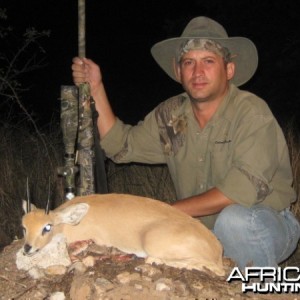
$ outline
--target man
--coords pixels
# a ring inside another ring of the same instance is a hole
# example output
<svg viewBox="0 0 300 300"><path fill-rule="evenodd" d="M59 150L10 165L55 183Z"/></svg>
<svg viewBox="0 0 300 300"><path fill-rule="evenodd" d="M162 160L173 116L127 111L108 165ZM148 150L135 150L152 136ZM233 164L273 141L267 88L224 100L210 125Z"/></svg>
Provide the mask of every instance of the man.
<svg viewBox="0 0 300 300"><path fill-rule="evenodd" d="M190 21L180 37L165 40L154 45L151 51L154 58L164 71L173 79L181 83L185 92L163 102L145 117L144 121L134 126L126 125L114 115L106 95L99 66L89 59L74 58L72 67L74 83L89 82L96 107L100 114L97 125L101 136L101 144L108 156L116 162L167 163L175 186L178 200L172 205L194 217L199 217L204 224L212 229L223 245L224 255L230 257L243 269L248 263L257 266L275 266L290 256L295 249L300 235L300 225L288 208L295 199L295 194L292 188L292 175L288 150L282 131L267 105L263 100L252 94L236 88L249 80L255 72L258 60L256 47L249 39L241 37L229 37L223 27L212 19L205 17L197 17Z"/></svg>

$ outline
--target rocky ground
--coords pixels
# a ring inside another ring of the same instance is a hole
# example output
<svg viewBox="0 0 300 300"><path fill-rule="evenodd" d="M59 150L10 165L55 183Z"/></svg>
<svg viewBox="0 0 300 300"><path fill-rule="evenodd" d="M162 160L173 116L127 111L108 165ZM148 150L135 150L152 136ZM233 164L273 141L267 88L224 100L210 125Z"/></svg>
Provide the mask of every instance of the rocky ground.
<svg viewBox="0 0 300 300"><path fill-rule="evenodd" d="M271 299L300 299L297 294L284 294L270 295L246 293L241 293L241 284L237 282L229 283L225 280L234 266L230 261L225 259L224 262L227 274L223 279L208 273L176 269L162 265L158 266L145 264L144 259L124 255L115 249L107 248L98 249L92 244L85 248L71 265L67 267L59 266L50 267L45 270L42 278L35 279L31 276L39 277L24 270L18 270L16 263L16 254L22 246L23 240L18 240L5 247L0 254L0 299L6 300L11 299L49 299L56 300L65 299L80 300L87 299L126 300L135 299L148 300L205 299Z"/></svg>

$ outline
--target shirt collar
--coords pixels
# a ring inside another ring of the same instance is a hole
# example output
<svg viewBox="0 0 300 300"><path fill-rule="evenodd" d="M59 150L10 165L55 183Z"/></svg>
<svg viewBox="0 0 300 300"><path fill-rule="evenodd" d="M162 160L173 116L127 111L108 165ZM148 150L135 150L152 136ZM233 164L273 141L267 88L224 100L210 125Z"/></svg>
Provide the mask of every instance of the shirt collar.
<svg viewBox="0 0 300 300"><path fill-rule="evenodd" d="M231 84L230 84L227 92L223 100L215 113L207 124L208 125L210 126L215 124L216 123L220 120L226 118L227 110L229 102L234 98L236 93L238 89L235 85ZM177 116L184 114L189 118L195 119L190 99L187 93L182 93L181 96L185 98L185 100L179 111L177 111Z"/></svg>
<svg viewBox="0 0 300 300"><path fill-rule="evenodd" d="M220 120L226 118L226 113L229 103L233 97L233 96L236 92L236 88L237 89L232 83L231 85L230 83L229 88L223 100L215 113L209 122L210 124L214 124Z"/></svg>

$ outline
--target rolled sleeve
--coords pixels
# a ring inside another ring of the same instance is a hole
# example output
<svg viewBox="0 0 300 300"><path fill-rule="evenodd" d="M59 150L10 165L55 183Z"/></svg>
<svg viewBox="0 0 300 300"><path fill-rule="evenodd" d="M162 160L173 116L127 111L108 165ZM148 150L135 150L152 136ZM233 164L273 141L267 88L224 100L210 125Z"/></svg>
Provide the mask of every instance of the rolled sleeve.
<svg viewBox="0 0 300 300"><path fill-rule="evenodd" d="M255 118L243 126L244 127L239 133L235 142L232 160L232 164L228 171L221 181L216 184L216 187L229 198L238 203L248 207L261 202L265 200L268 195L273 191L272 182L273 177L280 164L280 158L284 150L282 138L278 135L278 131L272 117L256 116ZM290 163L286 160L286 164Z"/></svg>
<svg viewBox="0 0 300 300"><path fill-rule="evenodd" d="M140 122L134 126L124 124L121 120L117 119L114 125L111 129L101 141L101 145L109 158L118 163L137 162L153 164L160 163L165 163L165 157L162 151L161 144L160 145L157 126L154 114L152 112L146 116L145 120Z"/></svg>
<svg viewBox="0 0 300 300"><path fill-rule="evenodd" d="M116 155L121 149L124 142L124 134L129 131L131 126L129 125L125 125L121 120L117 118L115 123L108 133L102 138L100 143L104 150L105 150L106 154L108 157L112 157Z"/></svg>
<svg viewBox="0 0 300 300"><path fill-rule="evenodd" d="M229 171L226 177L218 184L216 186L225 196L242 205L247 207L251 207L253 205L258 202L257 195L257 189L245 174L242 173L239 169L232 167Z"/></svg>

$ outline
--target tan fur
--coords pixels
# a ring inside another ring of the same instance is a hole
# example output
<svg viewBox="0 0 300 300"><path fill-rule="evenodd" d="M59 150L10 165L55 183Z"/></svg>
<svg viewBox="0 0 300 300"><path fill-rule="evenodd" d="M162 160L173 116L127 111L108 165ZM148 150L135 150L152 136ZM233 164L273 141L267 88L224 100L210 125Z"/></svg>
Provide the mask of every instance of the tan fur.
<svg viewBox="0 0 300 300"><path fill-rule="evenodd" d="M79 197L65 203L47 215L43 210L37 209L25 215L22 221L25 232L25 249L27 244L27 253L24 249L24 254L33 255L50 241L54 235L61 233L65 235L68 243L80 240L92 239L97 244L115 247L127 253L133 253L140 257L147 257L147 262L163 263L167 265L182 268L203 270L206 268L218 275L224 275L222 260L222 246L213 233L198 221L165 203L155 200L143 197L121 194L105 194ZM43 228L48 224L52 224L52 230L42 235ZM73 212L67 217L66 210ZM75 207L79 208L73 213Z"/></svg>

